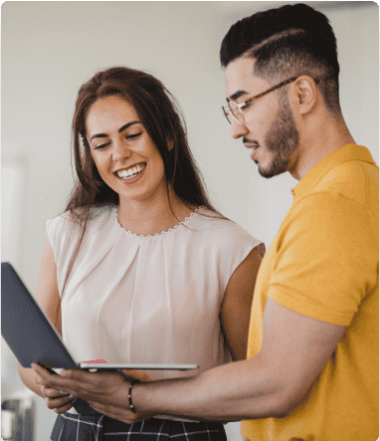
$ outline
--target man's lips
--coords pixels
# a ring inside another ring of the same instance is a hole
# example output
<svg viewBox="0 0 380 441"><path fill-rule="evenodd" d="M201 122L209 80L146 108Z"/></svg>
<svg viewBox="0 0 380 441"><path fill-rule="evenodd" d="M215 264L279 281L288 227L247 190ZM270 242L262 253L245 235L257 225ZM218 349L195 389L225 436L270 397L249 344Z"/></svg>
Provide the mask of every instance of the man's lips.
<svg viewBox="0 0 380 441"><path fill-rule="evenodd" d="M246 148L251 149L255 149L259 147L259 143L257 141L251 140L246 139L248 138L243 138L243 144L244 144Z"/></svg>
<svg viewBox="0 0 380 441"><path fill-rule="evenodd" d="M244 144L246 148L256 150L259 146L259 144L257 143L244 143Z"/></svg>

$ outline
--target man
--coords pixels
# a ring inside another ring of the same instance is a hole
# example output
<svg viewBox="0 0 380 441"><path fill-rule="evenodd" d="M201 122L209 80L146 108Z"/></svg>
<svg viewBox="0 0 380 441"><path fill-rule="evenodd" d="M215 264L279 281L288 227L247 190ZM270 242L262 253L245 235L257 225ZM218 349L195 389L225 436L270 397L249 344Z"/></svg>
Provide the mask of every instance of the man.
<svg viewBox="0 0 380 441"><path fill-rule="evenodd" d="M243 420L243 435L246 440L319 441L376 440L378 435L378 169L366 148L356 145L341 115L338 94L338 66L335 37L326 17L306 5L298 4L255 14L231 27L222 44L221 61L226 70L227 100L225 111L234 138L242 138L262 176L271 177L288 171L301 182L293 189L293 204L265 257L259 272L252 309L247 360L218 367L193 378L132 385L113 375L66 372L63 377L53 376L35 365L41 382L88 400L96 410L129 423L154 415L169 415L186 418L219 421Z"/></svg>

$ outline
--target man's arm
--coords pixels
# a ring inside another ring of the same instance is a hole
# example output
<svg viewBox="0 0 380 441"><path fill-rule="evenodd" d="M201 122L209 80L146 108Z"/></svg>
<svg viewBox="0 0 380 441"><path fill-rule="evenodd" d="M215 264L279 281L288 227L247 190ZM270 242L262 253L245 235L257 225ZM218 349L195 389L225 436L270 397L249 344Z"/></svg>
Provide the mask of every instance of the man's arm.
<svg viewBox="0 0 380 441"><path fill-rule="evenodd" d="M284 417L293 411L305 398L345 332L345 327L331 324L316 320L292 311L268 299L264 315L264 334L261 351L255 358L226 365L210 370L194 378L155 382L135 385L133 389L133 403L140 413L161 414L204 420L227 421L273 417Z"/></svg>
<svg viewBox="0 0 380 441"><path fill-rule="evenodd" d="M108 416L128 423L132 423L156 415L168 415L192 419L215 421L232 421L271 417L281 418L291 413L306 397L345 331L345 327L324 322L305 316L284 307L268 298L264 314L264 336L260 353L252 359L235 362L204 372L197 377L137 384L133 387L132 402L139 413L135 414L130 411L128 393L131 383L117 373L106 372L88 373L82 370L65 370L59 375L52 375L40 366L32 365L38 375L37 383L63 391L90 402L94 409Z"/></svg>

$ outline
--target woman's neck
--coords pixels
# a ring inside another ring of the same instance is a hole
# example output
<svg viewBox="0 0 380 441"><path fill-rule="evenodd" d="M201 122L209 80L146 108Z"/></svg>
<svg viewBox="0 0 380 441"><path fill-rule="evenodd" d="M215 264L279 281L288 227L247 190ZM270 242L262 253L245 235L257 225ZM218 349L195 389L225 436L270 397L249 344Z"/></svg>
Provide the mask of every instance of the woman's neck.
<svg viewBox="0 0 380 441"><path fill-rule="evenodd" d="M157 196L153 200L141 201L120 199L120 202L117 208L117 215L119 224L128 231L138 235L150 235L159 234L172 228L176 225L185 220L196 207L191 206L187 207L175 194L171 189L170 192L170 205L168 196L166 192Z"/></svg>

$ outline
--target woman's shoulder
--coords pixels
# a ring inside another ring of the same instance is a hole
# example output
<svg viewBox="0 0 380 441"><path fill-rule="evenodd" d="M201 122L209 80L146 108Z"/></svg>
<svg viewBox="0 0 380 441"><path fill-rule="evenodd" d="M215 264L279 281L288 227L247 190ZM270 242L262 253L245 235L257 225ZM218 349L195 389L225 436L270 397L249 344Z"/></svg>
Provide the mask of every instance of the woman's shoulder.
<svg viewBox="0 0 380 441"><path fill-rule="evenodd" d="M73 234L81 232L86 223L86 229L92 228L102 224L108 220L112 211L112 207L108 205L97 207L79 208L75 210L66 211L55 218L50 219L46 222L48 233L56 233L63 234L61 233Z"/></svg>
<svg viewBox="0 0 380 441"><path fill-rule="evenodd" d="M192 217L191 227L194 227L195 231L202 231L209 238L223 239L224 243L240 243L245 241L254 242L258 244L262 242L261 241L252 236L249 232L235 222L227 218L221 214L205 207L201 207L195 211L195 216Z"/></svg>
<svg viewBox="0 0 380 441"><path fill-rule="evenodd" d="M193 213L192 213L199 222L203 222L206 225L210 227L233 225L233 221L227 218L220 213L214 210L208 208L204 206L195 209Z"/></svg>

